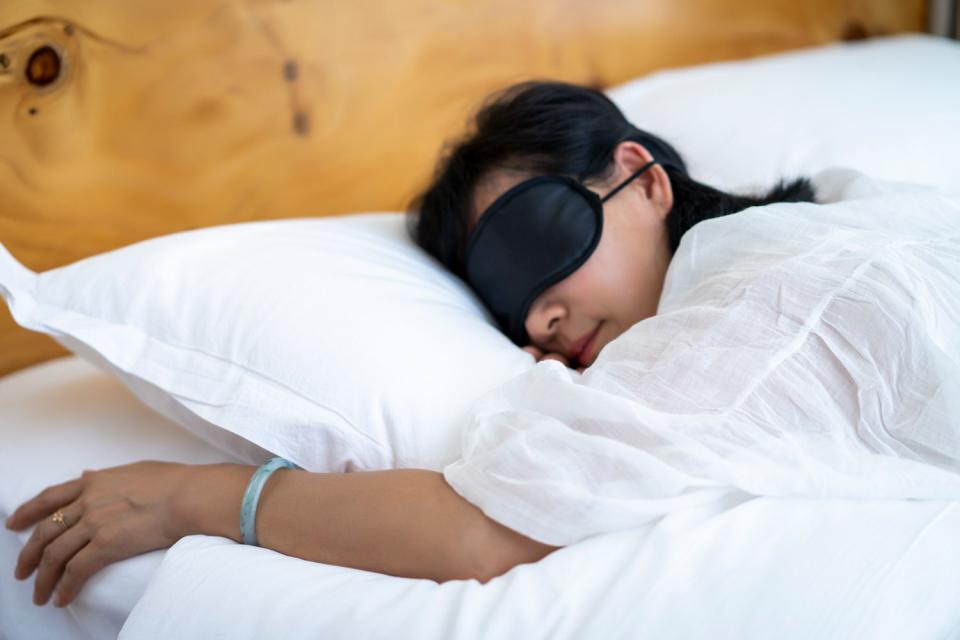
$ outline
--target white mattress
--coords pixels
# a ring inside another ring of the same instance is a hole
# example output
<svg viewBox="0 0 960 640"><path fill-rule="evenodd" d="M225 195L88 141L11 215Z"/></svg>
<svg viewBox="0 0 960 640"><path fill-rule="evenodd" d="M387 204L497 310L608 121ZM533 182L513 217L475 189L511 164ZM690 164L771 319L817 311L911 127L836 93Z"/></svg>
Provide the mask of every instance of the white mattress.
<svg viewBox="0 0 960 640"><path fill-rule="evenodd" d="M950 502L755 499L708 510L680 511L647 528L596 537L563 549L534 564L520 566L483 586L475 581L435 582L400 578L309 562L214 536L189 536L164 553L156 551L112 565L93 577L73 604L62 610L32 605L33 577L20 583L11 577L17 553L30 533L0 529L0 638L117 638L163 638L258 637L391 638L725 638L948 639L960 636L960 503ZM48 362L0 380L0 461L5 475L0 491L0 517L46 486L76 476L85 468L100 468L149 458L197 463L230 459L144 407L117 381L75 357Z"/></svg>

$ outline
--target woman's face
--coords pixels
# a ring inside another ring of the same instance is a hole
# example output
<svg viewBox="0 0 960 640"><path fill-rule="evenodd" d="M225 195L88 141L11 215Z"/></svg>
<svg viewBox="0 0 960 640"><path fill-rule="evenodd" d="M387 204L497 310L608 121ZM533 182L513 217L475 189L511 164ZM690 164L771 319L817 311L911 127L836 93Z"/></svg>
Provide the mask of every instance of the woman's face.
<svg viewBox="0 0 960 640"><path fill-rule="evenodd" d="M599 244L585 263L570 275L546 290L534 300L524 323L533 345L547 352L557 353L582 366L589 366L603 347L639 321L655 315L664 279L671 256L665 220L673 201L669 178L660 165L654 165L631 182L603 205L604 225ZM602 197L653 158L641 144L629 141L620 143L614 155L615 172L603 185L584 185ZM495 171L481 182L474 193L471 229L481 214L501 194L532 175L504 169Z"/></svg>

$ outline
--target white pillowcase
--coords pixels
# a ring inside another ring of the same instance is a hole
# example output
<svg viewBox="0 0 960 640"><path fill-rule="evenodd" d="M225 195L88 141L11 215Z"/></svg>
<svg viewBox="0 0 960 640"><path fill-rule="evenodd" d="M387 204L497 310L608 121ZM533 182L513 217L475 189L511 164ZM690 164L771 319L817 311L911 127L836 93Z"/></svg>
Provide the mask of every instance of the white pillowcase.
<svg viewBox="0 0 960 640"><path fill-rule="evenodd" d="M502 335L468 287L415 245L405 232L403 213L372 213L332 218L267 221L213 227L151 239L37 275L24 268L0 246L0 288L18 324L51 335L69 349L112 372L150 406L219 447L250 463L262 462L270 453L284 456L310 471L343 471L413 466L438 470L459 457L461 429L473 400L533 365L535 360Z"/></svg>
<svg viewBox="0 0 960 640"><path fill-rule="evenodd" d="M842 43L759 58L662 71L614 87L606 93L635 125L662 136L674 146L687 162L692 177L718 188L745 193L770 188L779 178L807 176L834 165L853 168L879 179L928 184L960 193L960 164L955 157L960 145L960 42L924 35L902 35L850 43Z"/></svg>

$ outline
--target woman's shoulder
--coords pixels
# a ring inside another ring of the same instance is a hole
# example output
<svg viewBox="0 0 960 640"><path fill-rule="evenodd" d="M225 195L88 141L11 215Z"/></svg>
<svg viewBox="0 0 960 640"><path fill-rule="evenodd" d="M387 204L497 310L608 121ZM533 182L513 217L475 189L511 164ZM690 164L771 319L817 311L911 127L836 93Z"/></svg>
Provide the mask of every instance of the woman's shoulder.
<svg viewBox="0 0 960 640"><path fill-rule="evenodd" d="M818 196L816 203L777 203L748 209L736 214L700 222L685 234L669 265L660 301L660 310L680 306L719 278L725 280L721 288L730 289L730 280L742 284L760 277L769 277L771 269L780 280L818 280L810 274L828 263L839 277L843 268L855 269L861 261L872 259L882 252L896 252L911 244L937 242L958 243L956 231L960 224L960 202L934 187L880 180L849 168L833 168L817 172L811 179Z"/></svg>

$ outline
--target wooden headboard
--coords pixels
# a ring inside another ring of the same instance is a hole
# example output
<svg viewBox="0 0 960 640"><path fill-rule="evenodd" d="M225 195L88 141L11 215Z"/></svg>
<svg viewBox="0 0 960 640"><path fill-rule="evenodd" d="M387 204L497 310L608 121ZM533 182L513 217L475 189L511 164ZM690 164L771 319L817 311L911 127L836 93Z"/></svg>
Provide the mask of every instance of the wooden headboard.
<svg viewBox="0 0 960 640"><path fill-rule="evenodd" d="M184 229L253 219L333 215L351 212L402 209L430 174L442 142L459 134L479 100L495 89L524 78L555 78L605 88L656 69L750 56L833 41L926 29L926 0L424 0L192 0L188 2L109 0L4 0L0 5L0 242L31 269L44 270L135 241ZM17 328L0 303L0 375L64 353L51 339Z"/></svg>

